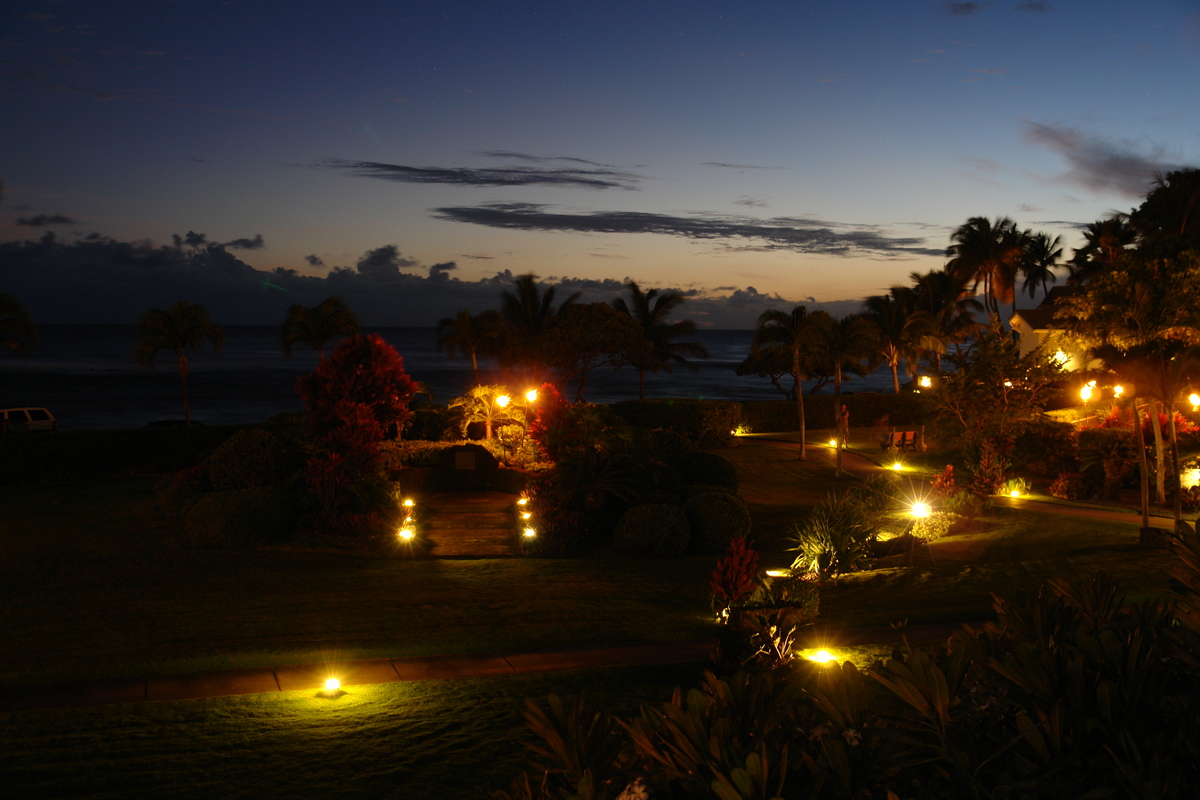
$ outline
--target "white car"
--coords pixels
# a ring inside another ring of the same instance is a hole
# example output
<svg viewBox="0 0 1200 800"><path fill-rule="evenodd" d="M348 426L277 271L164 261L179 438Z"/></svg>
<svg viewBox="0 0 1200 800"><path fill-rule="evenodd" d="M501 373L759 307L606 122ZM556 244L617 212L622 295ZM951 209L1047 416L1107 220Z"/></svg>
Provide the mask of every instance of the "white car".
<svg viewBox="0 0 1200 800"><path fill-rule="evenodd" d="M57 422L54 416L45 408L28 407L26 408L16 408L0 409L0 435L57 431Z"/></svg>

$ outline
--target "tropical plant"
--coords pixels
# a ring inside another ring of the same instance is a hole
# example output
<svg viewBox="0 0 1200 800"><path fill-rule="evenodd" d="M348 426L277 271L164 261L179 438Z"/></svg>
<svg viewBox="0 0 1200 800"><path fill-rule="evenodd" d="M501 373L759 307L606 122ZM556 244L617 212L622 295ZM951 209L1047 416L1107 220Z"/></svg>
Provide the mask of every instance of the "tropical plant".
<svg viewBox="0 0 1200 800"><path fill-rule="evenodd" d="M990 314L999 316L999 303L1015 303L1014 287L1024 249L1022 234L1011 219L1003 217L993 221L983 217L973 217L954 231L951 237L952 243L948 249L946 271L954 275L959 282L973 281L973 292L982 287L985 307Z"/></svg>
<svg viewBox="0 0 1200 800"><path fill-rule="evenodd" d="M541 335L551 324L557 312L575 303L582 293L574 293L564 300L557 310L553 306L556 293L556 286L539 287L536 274L530 273L516 278L512 289L502 292L500 313L504 323L504 338L501 351L501 363L520 366L535 372L542 361L539 349Z"/></svg>
<svg viewBox="0 0 1200 800"><path fill-rule="evenodd" d="M898 369L901 360L905 360L910 378L917 378L920 356L922 352L945 352L945 345L938 336L933 315L917 307L918 291L912 287L893 286L887 295L870 296L864 302L864 317L876 327L879 353L891 370L894 391L899 394L900 388Z"/></svg>
<svg viewBox="0 0 1200 800"><path fill-rule="evenodd" d="M869 544L878 532L856 497L849 493L832 494L823 502L814 506L806 522L794 526L791 549L799 552L792 565L793 570L815 573L821 579L863 569L870 564Z"/></svg>
<svg viewBox="0 0 1200 800"><path fill-rule="evenodd" d="M29 316L27 309L11 295L0 292L0 347L7 347L15 354L20 354L37 344L37 331Z"/></svg>
<svg viewBox="0 0 1200 800"><path fill-rule="evenodd" d="M488 310L473 316L469 309L463 309L454 317L443 318L437 322L437 348L453 358L457 352L470 359L474 383L479 384L478 357L493 354L501 341L502 321L499 313L493 310Z"/></svg>
<svg viewBox="0 0 1200 800"><path fill-rule="evenodd" d="M801 382L806 378L806 365L809 359L810 347L815 314L809 314L805 306L797 305L789 312L773 309L765 311L760 314L752 344L752 354L779 349L791 356L791 373L794 377L800 440L799 460L806 460L806 430L803 393Z"/></svg>
<svg viewBox="0 0 1200 800"><path fill-rule="evenodd" d="M961 344L977 333L981 327L975 320L974 312L983 310L983 306L971 296L966 285L972 278L959 276L945 270L933 270L925 274L911 273L910 277L917 292L917 308L931 315L935 337L944 343ZM937 370L941 371L941 352L935 350L930 354Z"/></svg>
<svg viewBox="0 0 1200 800"><path fill-rule="evenodd" d="M485 424L485 440L490 440L494 429L498 424L514 422L525 423L525 409L518 403L514 402L507 388L501 385L478 385L470 388L466 394L450 401L448 407L452 409L462 409L461 423L463 427L462 434L466 435L466 425L481 422Z"/></svg>
<svg viewBox="0 0 1200 800"><path fill-rule="evenodd" d="M718 619L726 618L728 609L736 603L750 596L758 585L757 575L759 556L746 536L739 536L730 539L725 556L717 561L709 587L713 597L713 603Z"/></svg>
<svg viewBox="0 0 1200 800"><path fill-rule="evenodd" d="M290 306L280 331L280 343L286 357L292 357L294 347L299 344L317 351L319 363L324 360L324 349L332 341L339 338L357 336L360 330L357 318L341 298L332 295L315 307L308 308L298 304Z"/></svg>
<svg viewBox="0 0 1200 800"><path fill-rule="evenodd" d="M164 350L176 356L181 383L186 424L191 425L191 413L187 386L188 354L196 351L202 341L209 340L215 352L219 352L224 343L224 330L218 325L213 323L206 308L186 301L179 301L166 310L152 309L142 316L140 322L141 339L134 347L134 358L140 366L154 369L157 355Z"/></svg>
<svg viewBox="0 0 1200 800"><path fill-rule="evenodd" d="M813 315L814 323L809 332L809 351L812 358L834 375L834 412L840 419L841 409L841 385L848 374L864 376L873 368L878 350L878 332L874 325L861 315L850 315L836 320L820 310ZM842 475L842 453L843 447L839 445L835 450L835 478Z"/></svg>
<svg viewBox="0 0 1200 800"><path fill-rule="evenodd" d="M1137 232L1129 223L1128 214L1115 214L1108 218L1088 224L1083 232L1085 243L1083 247L1076 249L1068 263L1069 275L1067 281L1068 285L1079 285L1087 283L1090 278L1106 271L1116 265L1137 240Z"/></svg>
<svg viewBox="0 0 1200 800"><path fill-rule="evenodd" d="M626 364L644 364L652 355L652 342L644 337L637 321L621 313L610 305L603 303L580 304L572 303L559 310L553 322L541 334L539 351L545 364L555 371L560 386L565 386L570 380L579 379L576 401L583 402L589 374L592 370L605 365L616 367Z"/></svg>
<svg viewBox="0 0 1200 800"><path fill-rule="evenodd" d="M1039 288L1044 292L1058 279L1053 270L1057 268L1062 255L1061 237L1056 236L1052 238L1042 231L1036 234L1026 230L1021 237L1023 247L1018 269L1024 277L1022 288L1032 300Z"/></svg>
<svg viewBox="0 0 1200 800"><path fill-rule="evenodd" d="M652 347L644 356L630 359L632 366L639 372L639 398L644 398L645 376L647 371L655 373L661 370L670 372L675 365L696 371L696 367L688 358L709 358L709 352L697 342L679 342L671 340L693 335L696 329L695 322L691 320L667 322L673 311L687 300L682 294L675 292L661 292L657 288L643 292L635 281L629 281L626 285L629 298L619 297L613 300L612 306L640 324L644 337Z"/></svg>

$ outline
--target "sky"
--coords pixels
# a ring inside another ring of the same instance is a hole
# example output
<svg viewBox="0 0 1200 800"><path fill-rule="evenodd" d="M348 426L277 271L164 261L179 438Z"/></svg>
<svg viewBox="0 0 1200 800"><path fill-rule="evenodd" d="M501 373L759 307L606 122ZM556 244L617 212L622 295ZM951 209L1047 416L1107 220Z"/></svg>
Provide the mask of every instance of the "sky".
<svg viewBox="0 0 1200 800"><path fill-rule="evenodd" d="M609 300L627 280L688 295L678 314L715 328L751 328L761 310L801 303L843 314L911 274L941 267L951 231L973 216L1012 217L1020 226L1061 236L1069 256L1086 223L1138 205L1157 171L1200 164L1200 1L856 2L428 2L99 2L9 0L0 13L0 181L0 289L24 302L36 322L134 322L141 311L184 299L207 304L219 323L277 325L288 305L340 294L372 325L429 325L460 310L492 308L514 276L531 272L589 300Z"/></svg>

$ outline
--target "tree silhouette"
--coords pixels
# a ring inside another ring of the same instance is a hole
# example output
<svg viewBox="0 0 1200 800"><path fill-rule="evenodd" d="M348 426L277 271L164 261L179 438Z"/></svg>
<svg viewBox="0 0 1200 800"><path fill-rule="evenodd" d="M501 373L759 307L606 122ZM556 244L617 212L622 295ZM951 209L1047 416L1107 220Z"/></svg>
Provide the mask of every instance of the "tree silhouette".
<svg viewBox="0 0 1200 800"><path fill-rule="evenodd" d="M777 348L783 349L791 355L792 372L796 381L796 396L800 443L799 460L806 460L806 426L803 391L801 383L806 374L805 367L810 347L814 314L809 314L805 306L797 305L789 312L773 309L765 311L760 314L752 344L752 353Z"/></svg>
<svg viewBox="0 0 1200 800"><path fill-rule="evenodd" d="M983 306L969 294L965 284L970 278L962 279L945 270L933 270L925 274L911 273L910 277L917 291L916 304L919 309L930 314L936 338L943 343L962 344L983 327L975 321L973 312L982 310ZM937 370L941 371L941 353L935 350L932 354Z"/></svg>
<svg viewBox="0 0 1200 800"><path fill-rule="evenodd" d="M960 282L973 281L973 293L982 286L985 306L989 313L998 316L1000 303L1015 303L1014 286L1023 250L1020 233L1011 219L1003 217L993 222L985 217L973 217L953 232L951 237L953 244L946 250L950 260L945 271L952 273Z"/></svg>
<svg viewBox="0 0 1200 800"><path fill-rule="evenodd" d="M619 297L613 300L612 306L639 323L646 340L651 344L652 350L648 358L631 359L632 364L639 374L639 399L644 398L645 375L647 371L657 373L660 369L671 373L673 366L682 366L694 371L698 368L687 358L709 358L709 352L697 342L675 342L671 340L694 334L696 327L692 319L668 323L668 316L687 299L682 294L671 292L660 292L656 288L643 293L636 282L630 281L626 285L630 298Z"/></svg>
<svg viewBox="0 0 1200 800"><path fill-rule="evenodd" d="M358 335L360 330L357 318L341 298L332 295L314 308L308 308L297 304L290 307L280 330L280 343L285 355L290 358L294 346L298 344L317 350L319 362L323 362L325 346L333 340L342 337L352 337Z"/></svg>
<svg viewBox="0 0 1200 800"><path fill-rule="evenodd" d="M1069 285L1084 284L1095 275L1115 267L1121 258L1137 241L1137 232L1129 223L1128 215L1116 214L1106 219L1088 224L1084 231L1085 245L1075 250L1068 264L1069 274L1067 281Z"/></svg>
<svg viewBox="0 0 1200 800"><path fill-rule="evenodd" d="M437 325L437 348L453 358L458 353L470 358L474 383L479 384L478 356L490 355L496 348L501 336L501 318L497 311L487 310L478 315L472 315L468 309L463 309L454 317L442 318Z"/></svg>
<svg viewBox="0 0 1200 800"><path fill-rule="evenodd" d="M505 324L504 360L511 364L520 364L528 369L541 360L538 350L539 338L552 321L556 312L553 306L556 290L555 286L539 287L536 274L530 273L516 278L512 290L505 290L501 296L502 307L500 312ZM563 301L558 311L574 303L582 294L576 292Z"/></svg>
<svg viewBox="0 0 1200 800"><path fill-rule="evenodd" d="M0 291L0 347L10 348L17 356L37 344L37 331L29 316L26 308L14 297Z"/></svg>
<svg viewBox="0 0 1200 800"><path fill-rule="evenodd" d="M868 297L864 303L864 317L874 325L877 333L879 354L892 370L894 392L899 393L900 389L898 366L901 359L905 360L910 377L916 378L921 351L944 351L944 345L937 335L932 315L917 307L918 291L913 287L893 286L888 294Z"/></svg>
<svg viewBox="0 0 1200 800"><path fill-rule="evenodd" d="M1045 292L1050 285L1058 281L1054 271L1058 266L1062 255L1061 239L1057 236L1052 238L1043 231L1036 234L1026 230L1022 237L1023 250L1020 262L1020 271L1024 278L1022 287L1027 295L1032 299L1040 287Z"/></svg>
<svg viewBox="0 0 1200 800"><path fill-rule="evenodd" d="M834 378L834 400L833 407L835 416L840 414L840 387L847 373L862 375L866 374L875 357L878 345L878 335L874 326L865 318L860 315L850 315L836 320L823 311L814 312L814 321L810 334L810 352L816 361L832 371ZM835 477L841 477L842 447L840 439L836 450Z"/></svg>
<svg viewBox="0 0 1200 800"><path fill-rule="evenodd" d="M167 351L176 355L180 375L186 424L191 425L191 415L187 387L188 353L194 353L204 340L209 340L215 352L219 352L224 343L224 330L212 321L206 308L186 301L179 301L166 310L151 309L142 316L140 322L141 339L134 347L134 358L140 366L154 369L158 352Z"/></svg>

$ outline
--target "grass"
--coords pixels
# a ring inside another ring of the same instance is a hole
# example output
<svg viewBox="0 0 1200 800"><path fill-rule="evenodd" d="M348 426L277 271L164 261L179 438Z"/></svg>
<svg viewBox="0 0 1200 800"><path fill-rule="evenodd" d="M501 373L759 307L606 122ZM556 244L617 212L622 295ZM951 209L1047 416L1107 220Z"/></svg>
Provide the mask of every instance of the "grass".
<svg viewBox="0 0 1200 800"><path fill-rule="evenodd" d="M479 796L475 787L502 788L524 767L524 698L585 693L593 701L626 716L636 714L639 703L668 701L675 686L695 686L701 665L680 665L580 670L560 674L348 687L346 694L334 700L303 692L65 710L0 714L0 769L9 797L99 798L370 797L438 800Z"/></svg>
<svg viewBox="0 0 1200 800"><path fill-rule="evenodd" d="M149 506L152 479L0 489L0 601L6 610L5 643L0 661L0 682L8 685L74 679L138 676L316 661L466 652L552 650L591 645L707 638L710 632L707 584L715 558L706 555L670 561L617 559L547 560L540 559L407 561L271 551L240 552L187 550L174 544L175 523L164 523Z"/></svg>

